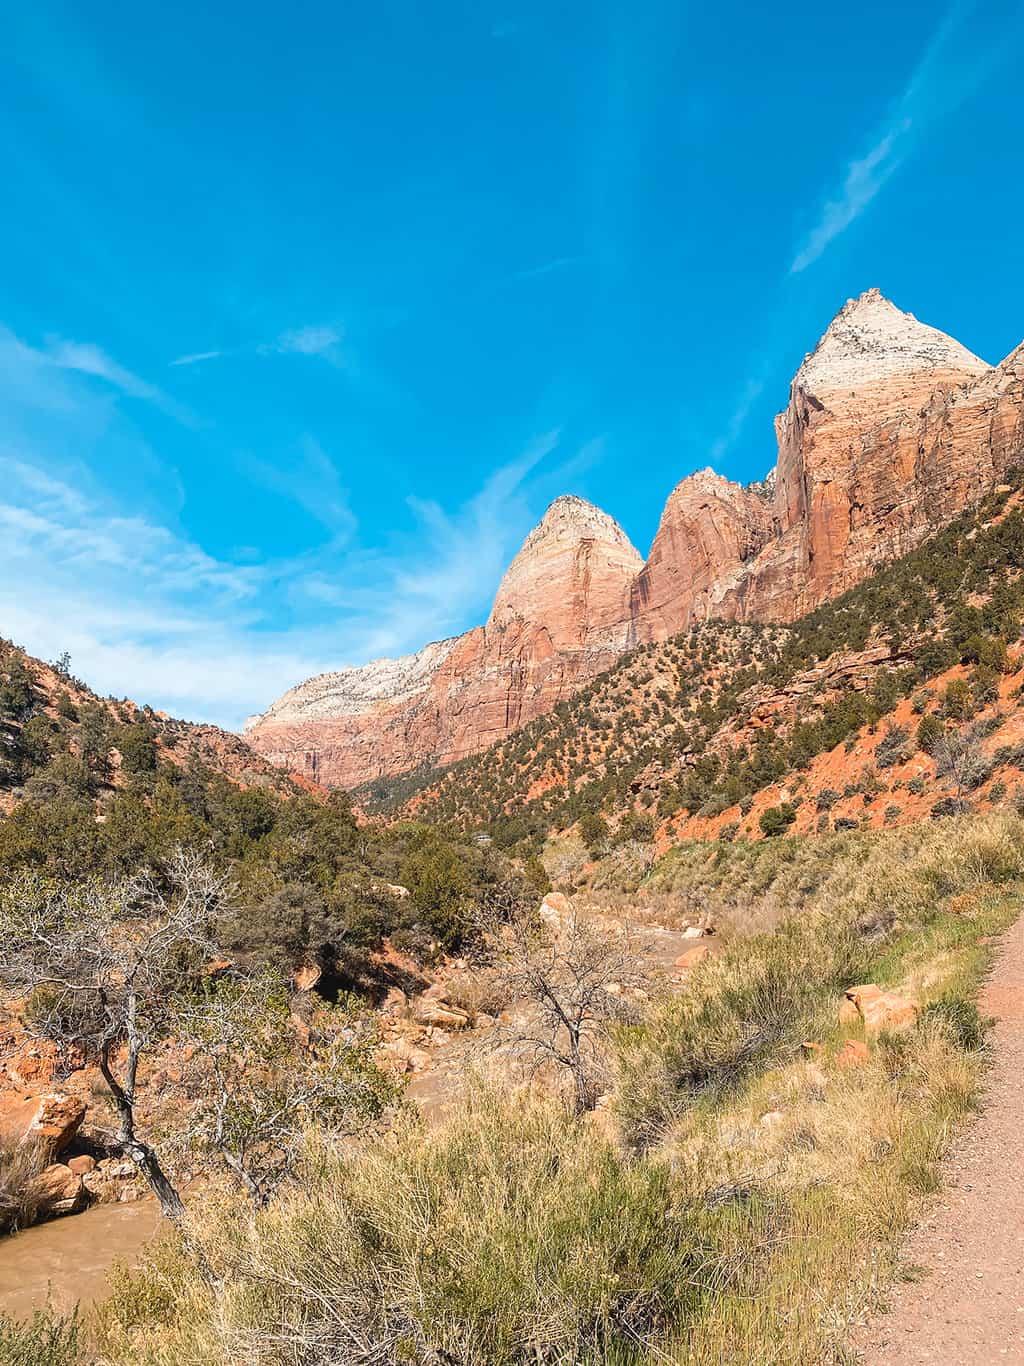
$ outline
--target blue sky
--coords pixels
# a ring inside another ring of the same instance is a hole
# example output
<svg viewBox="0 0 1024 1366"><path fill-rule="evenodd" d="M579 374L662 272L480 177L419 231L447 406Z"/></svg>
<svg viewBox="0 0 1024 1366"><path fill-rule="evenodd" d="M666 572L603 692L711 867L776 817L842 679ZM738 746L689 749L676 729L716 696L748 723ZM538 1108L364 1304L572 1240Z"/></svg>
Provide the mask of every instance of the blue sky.
<svg viewBox="0 0 1024 1366"><path fill-rule="evenodd" d="M645 554L670 487L704 464L741 480L762 477L775 459L772 425L796 366L844 300L872 285L995 364L1024 337L1024 185L1020 172L1019 73L1024 63L1024 4L822 4L550 3L193 3L169 7L36 3L5 7L0 92L4 201L0 231L0 632L47 658L68 649L76 671L98 688L234 727L306 674L408 650L483 620L502 569L549 500L565 491L588 497L617 517Z"/></svg>

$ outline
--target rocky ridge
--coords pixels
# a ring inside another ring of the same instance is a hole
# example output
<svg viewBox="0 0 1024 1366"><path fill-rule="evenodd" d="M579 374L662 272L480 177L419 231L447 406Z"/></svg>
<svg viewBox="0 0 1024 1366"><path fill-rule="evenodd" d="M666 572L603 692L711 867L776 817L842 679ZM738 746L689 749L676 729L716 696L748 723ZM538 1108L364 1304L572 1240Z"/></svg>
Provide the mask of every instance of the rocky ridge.
<svg viewBox="0 0 1024 1366"><path fill-rule="evenodd" d="M426 764L446 764L485 747L556 705L638 643L662 641L697 621L785 622L863 581L878 564L899 558L981 498L1024 451L1024 344L993 368L957 342L899 309L874 289L846 303L794 376L786 409L776 420L778 464L763 483L745 488L705 469L684 479L671 493L646 563L613 519L580 498L558 498L526 541L501 582L487 625L407 657L325 675L298 685L249 725L246 738L265 757L330 785L349 786Z"/></svg>

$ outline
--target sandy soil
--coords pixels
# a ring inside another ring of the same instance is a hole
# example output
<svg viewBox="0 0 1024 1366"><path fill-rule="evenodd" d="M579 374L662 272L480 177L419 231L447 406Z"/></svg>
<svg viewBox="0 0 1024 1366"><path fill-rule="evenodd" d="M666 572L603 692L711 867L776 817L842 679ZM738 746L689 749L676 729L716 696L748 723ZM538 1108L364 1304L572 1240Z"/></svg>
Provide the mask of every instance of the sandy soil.
<svg viewBox="0 0 1024 1366"><path fill-rule="evenodd" d="M1024 1360L1024 917L1006 936L981 1002L983 1012L998 1018L992 1037L994 1052L983 1112L962 1137L947 1163L944 1189L904 1249L904 1263L921 1274L898 1287L890 1313L874 1322L856 1342L866 1366L922 1366L927 1363L949 1366L978 1366Z"/></svg>

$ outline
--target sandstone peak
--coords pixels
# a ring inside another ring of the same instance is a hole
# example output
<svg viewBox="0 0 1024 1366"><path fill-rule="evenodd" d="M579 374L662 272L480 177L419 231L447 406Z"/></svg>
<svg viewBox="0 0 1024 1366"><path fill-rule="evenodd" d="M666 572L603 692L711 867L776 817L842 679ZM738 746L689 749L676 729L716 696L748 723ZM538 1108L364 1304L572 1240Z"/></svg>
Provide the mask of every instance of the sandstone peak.
<svg viewBox="0 0 1024 1366"><path fill-rule="evenodd" d="M670 500L685 496L692 491L715 496L743 496L743 486L718 473L710 467L704 467L686 476L676 484L669 496Z"/></svg>
<svg viewBox="0 0 1024 1366"><path fill-rule="evenodd" d="M577 496L565 495L556 499L548 508L539 524L531 531L503 577L492 607L488 625L495 626L516 619L550 623L553 637L582 641L596 631L603 636L609 630L614 634L623 627L629 586L644 561L617 522L596 506Z"/></svg>
<svg viewBox="0 0 1024 1366"><path fill-rule="evenodd" d="M806 356L795 377L794 386L813 393L837 389L851 389L899 375L925 373L937 376L961 375L965 379L984 373L991 367L948 335L917 320L911 313L902 311L874 287L847 302L835 316L814 350Z"/></svg>
<svg viewBox="0 0 1024 1366"><path fill-rule="evenodd" d="M325 785L349 786L427 762L447 764L480 750L549 711L638 643L661 640L707 618L761 622L789 621L857 584L883 562L896 559L982 497L1024 452L1024 344L994 368L871 289L844 306L799 370L785 410L777 420L778 464L766 477L745 487L704 468L679 483L668 500L646 565L616 522L592 504L571 494L553 501L502 579L488 622L455 640L436 642L417 654L313 678L281 699L247 731L260 753Z"/></svg>
<svg viewBox="0 0 1024 1366"><path fill-rule="evenodd" d="M561 495L550 504L537 526L529 533L520 550L521 555L532 549L542 541L550 539L577 541L592 539L619 545L633 549L624 531L615 520L595 505L576 495Z"/></svg>

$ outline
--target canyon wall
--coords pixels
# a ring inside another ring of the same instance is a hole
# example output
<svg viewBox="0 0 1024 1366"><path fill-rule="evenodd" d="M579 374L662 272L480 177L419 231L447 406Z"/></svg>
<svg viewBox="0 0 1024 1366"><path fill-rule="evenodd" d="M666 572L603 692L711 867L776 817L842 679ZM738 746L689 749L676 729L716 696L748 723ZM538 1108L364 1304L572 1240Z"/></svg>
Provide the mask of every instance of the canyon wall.
<svg viewBox="0 0 1024 1366"><path fill-rule="evenodd" d="M411 655L319 676L293 688L247 726L247 739L263 756L329 785L349 786L430 763L447 763L484 747L553 707L638 643L664 639L702 618L786 622L854 585L881 564L907 552L978 499L1024 454L1024 344L994 368L872 290L845 305L794 376L786 409L775 421L779 463L765 482L745 488L705 469L684 479L670 494L646 563L614 520L581 498L559 497L524 543L502 580L487 624Z"/></svg>

